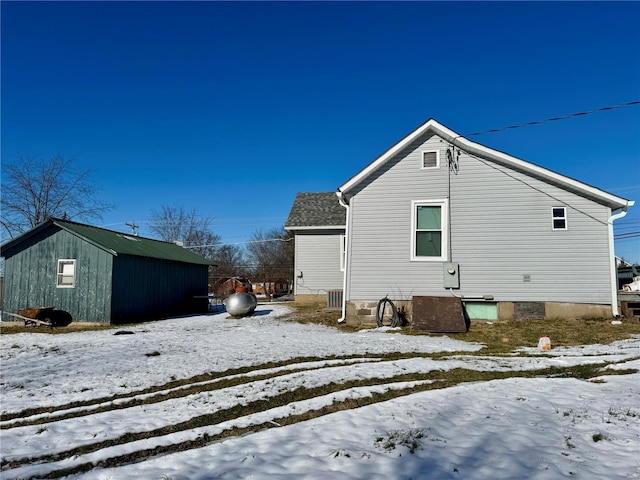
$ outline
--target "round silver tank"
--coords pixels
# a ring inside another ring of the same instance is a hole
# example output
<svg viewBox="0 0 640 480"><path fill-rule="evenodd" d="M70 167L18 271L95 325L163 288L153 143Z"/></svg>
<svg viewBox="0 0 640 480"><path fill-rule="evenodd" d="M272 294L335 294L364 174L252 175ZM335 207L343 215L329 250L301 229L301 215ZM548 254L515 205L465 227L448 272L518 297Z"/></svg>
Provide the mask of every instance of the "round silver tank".
<svg viewBox="0 0 640 480"><path fill-rule="evenodd" d="M254 294L241 292L239 293L235 293L229 296L224 302L227 312L233 316L244 316L253 312L257 305L257 299Z"/></svg>

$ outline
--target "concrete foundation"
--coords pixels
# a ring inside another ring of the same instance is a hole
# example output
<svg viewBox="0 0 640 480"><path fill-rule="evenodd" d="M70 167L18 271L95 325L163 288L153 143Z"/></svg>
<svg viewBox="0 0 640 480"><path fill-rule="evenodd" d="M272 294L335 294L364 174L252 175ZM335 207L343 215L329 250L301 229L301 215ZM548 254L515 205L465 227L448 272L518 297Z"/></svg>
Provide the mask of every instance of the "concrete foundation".
<svg viewBox="0 0 640 480"><path fill-rule="evenodd" d="M598 304L585 304L550 302L496 302L498 307L498 319L505 321L522 321L540 319L569 319L612 318L611 306ZM347 302L346 323L358 327L376 327L376 308L379 300L354 300ZM398 309L403 308L406 313L409 324L413 321L412 300L392 300Z"/></svg>
<svg viewBox="0 0 640 480"><path fill-rule="evenodd" d="M303 294L295 295L295 302L300 303L308 304L309 303L327 303L327 294L325 293L323 294L314 295L312 294Z"/></svg>

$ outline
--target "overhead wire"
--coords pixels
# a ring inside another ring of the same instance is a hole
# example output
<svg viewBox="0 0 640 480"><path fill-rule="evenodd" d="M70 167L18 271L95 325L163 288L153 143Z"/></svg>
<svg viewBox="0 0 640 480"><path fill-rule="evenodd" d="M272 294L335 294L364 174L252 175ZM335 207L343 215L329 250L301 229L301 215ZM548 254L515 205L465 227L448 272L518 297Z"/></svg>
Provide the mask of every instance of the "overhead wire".
<svg viewBox="0 0 640 480"><path fill-rule="evenodd" d="M543 190L529 183L522 179L515 176L475 155L456 145L452 145L462 151L470 157L479 161L489 167L531 188L568 207L590 218L595 221L604 225L608 225L608 222L603 221L584 211L576 207L571 205L564 200L562 200Z"/></svg>
<svg viewBox="0 0 640 480"><path fill-rule="evenodd" d="M633 238L640 237L640 231L635 231L633 232L627 232L621 233L614 235L614 239L623 240Z"/></svg>
<svg viewBox="0 0 640 480"><path fill-rule="evenodd" d="M459 135L453 139L453 143L457 139L463 137L477 136L492 133L538 125L597 113L601 112L614 110L636 105L640 105L640 100L622 103L615 105L602 107L590 110L572 113L566 115L527 122L483 131L468 133L464 135ZM457 148L471 157L500 172L569 207L602 224L606 223L579 209L530 184L521 179L516 177L497 167L488 163L482 159L460 147L454 143L452 147ZM239 245L254 243L259 243L271 241L280 241L287 242L293 240L293 237L288 239L274 238L276 239L254 240L239 242L190 246L187 248L200 248ZM149 220L144 220L140 222L152 225L157 223L157 221ZM126 224L126 222L119 222L104 226L110 226L122 224Z"/></svg>
<svg viewBox="0 0 640 480"><path fill-rule="evenodd" d="M208 244L202 245L193 245L187 246L184 248L197 248L214 247L236 245L244 244L261 243L272 242L277 241L284 242L288 242L292 241L295 237L291 237L286 239L282 238L277 238L257 240L251 240L243 242L227 243Z"/></svg>
<svg viewBox="0 0 640 480"><path fill-rule="evenodd" d="M550 122L568 119L600 112L613 110L636 105L640 105L640 101L631 101L616 105L603 107L586 111L578 112L566 115L539 120L477 132L469 133L465 135L459 135L453 139L453 143L450 143L453 148L457 148L465 153L469 156L476 159L487 166L496 170L559 202L584 215L602 224L607 224L607 223L576 207L568 204L567 202L559 199L547 192L530 184L522 179L510 174L503 170L466 150L455 143L458 138L481 135L542 124Z"/></svg>
<svg viewBox="0 0 640 480"><path fill-rule="evenodd" d="M477 132L469 133L463 136L476 136L491 133L495 133L511 129L514 129L543 124L545 123L573 118L575 117L588 115L605 111L609 111L635 105L640 105L640 101L632 101L612 106L608 106L581 112L578 112L562 116L549 118L541 120L532 121L520 124L513 125Z"/></svg>

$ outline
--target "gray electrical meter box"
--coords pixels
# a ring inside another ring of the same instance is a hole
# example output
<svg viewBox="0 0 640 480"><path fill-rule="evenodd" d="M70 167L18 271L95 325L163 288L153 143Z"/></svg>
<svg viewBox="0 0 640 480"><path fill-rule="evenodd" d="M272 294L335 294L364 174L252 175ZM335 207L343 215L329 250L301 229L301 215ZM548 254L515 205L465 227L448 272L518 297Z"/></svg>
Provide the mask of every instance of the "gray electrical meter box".
<svg viewBox="0 0 640 480"><path fill-rule="evenodd" d="M452 288L459 289L459 267L458 263L449 263L443 263L443 283L445 288Z"/></svg>

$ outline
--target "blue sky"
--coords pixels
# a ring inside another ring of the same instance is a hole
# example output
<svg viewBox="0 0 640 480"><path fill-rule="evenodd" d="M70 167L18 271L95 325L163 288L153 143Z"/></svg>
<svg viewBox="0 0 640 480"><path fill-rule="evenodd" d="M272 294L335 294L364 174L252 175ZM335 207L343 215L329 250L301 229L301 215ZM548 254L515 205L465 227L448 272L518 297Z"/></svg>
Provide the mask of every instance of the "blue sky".
<svg viewBox="0 0 640 480"><path fill-rule="evenodd" d="M431 2L275 2L1 2L2 39L2 162L21 155L74 157L80 165L92 168L103 198L117 206L95 224L127 232L126 222L135 221L146 236L151 213L164 205L184 206L212 219L214 231L227 243L245 243L256 230L283 226L297 191L333 191L431 116L461 135L640 100L640 2L443 3ZM617 224L617 233L640 231L640 105L475 137L471 139L639 203ZM640 236L616 241L617 254L640 263Z"/></svg>

